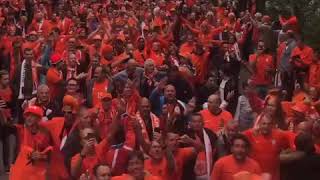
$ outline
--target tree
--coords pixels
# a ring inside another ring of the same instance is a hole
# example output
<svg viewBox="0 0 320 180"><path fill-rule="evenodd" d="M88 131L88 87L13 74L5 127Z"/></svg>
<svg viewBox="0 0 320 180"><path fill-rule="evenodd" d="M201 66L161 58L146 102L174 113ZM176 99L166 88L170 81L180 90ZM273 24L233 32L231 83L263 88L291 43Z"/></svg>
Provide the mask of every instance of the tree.
<svg viewBox="0 0 320 180"><path fill-rule="evenodd" d="M320 49L320 35L319 37L320 31L320 0L268 0L266 3L266 7L267 11L272 17L277 19L280 14L284 14L288 13L297 17L302 31L302 35L305 39L306 43L313 47L313 48Z"/></svg>

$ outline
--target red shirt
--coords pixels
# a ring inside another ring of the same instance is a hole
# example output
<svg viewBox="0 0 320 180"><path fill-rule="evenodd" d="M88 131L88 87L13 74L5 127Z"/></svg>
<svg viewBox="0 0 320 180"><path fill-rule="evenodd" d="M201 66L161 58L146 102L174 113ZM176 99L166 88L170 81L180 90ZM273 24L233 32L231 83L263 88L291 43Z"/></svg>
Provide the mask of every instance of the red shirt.
<svg viewBox="0 0 320 180"><path fill-rule="evenodd" d="M206 110L202 110L200 113L202 116L204 120L204 123L205 127L211 130L216 133L217 132L223 128L229 121L233 119L233 118L230 112L223 110L217 115L212 114L208 109L204 109Z"/></svg>
<svg viewBox="0 0 320 180"><path fill-rule="evenodd" d="M309 66L312 62L313 58L313 49L310 47L305 45L301 50L298 46L294 48L291 54L291 57L299 56L304 65L305 65ZM302 65L301 63L294 61L296 66L301 67Z"/></svg>
<svg viewBox="0 0 320 180"><path fill-rule="evenodd" d="M252 129L251 129L243 133L247 136L251 143L252 149L251 147L251 152L250 156L259 163L260 167L261 165L262 172L270 173L272 176L272 180L279 180L280 178L280 164L279 155L282 150L288 148L289 145L288 140L284 132L274 128L269 136L264 136L259 134L255 134Z"/></svg>
<svg viewBox="0 0 320 180"><path fill-rule="evenodd" d="M319 89L320 87L320 64L318 63L313 63L310 65L309 72L309 82L310 86L311 86L315 87Z"/></svg>
<svg viewBox="0 0 320 180"><path fill-rule="evenodd" d="M233 155L229 155L219 159L215 164L213 168L212 177L211 175L211 180L234 180L233 175L237 174L238 172L245 171L256 174L260 174L261 170L259 164L254 160L248 157L246 158L245 162L241 163L236 162L235 157L234 159Z"/></svg>
<svg viewBox="0 0 320 180"><path fill-rule="evenodd" d="M255 67L256 71L255 72L252 76L253 83L257 85L270 85L272 82L272 77L267 74L268 70L273 69L274 69L274 65L273 58L271 55L267 54L261 54L258 58L256 54L251 54L249 57L249 62L251 63L255 63Z"/></svg>
<svg viewBox="0 0 320 180"><path fill-rule="evenodd" d="M92 93L92 102L94 106L99 108L100 106L101 108L101 98L103 93L107 92L107 90L109 82L108 80L104 80L103 82L94 82Z"/></svg>
<svg viewBox="0 0 320 180"><path fill-rule="evenodd" d="M176 164L176 178L174 179L180 180L182 176L183 170L183 168L185 164L190 157L193 153L193 148L189 148L191 147L187 148L182 148L176 149L178 150L174 153L174 157Z"/></svg>
<svg viewBox="0 0 320 180"><path fill-rule="evenodd" d="M151 159L149 159L145 160L144 164L145 168L145 170L152 174L154 176L158 176L163 178L164 179L169 180L169 179L173 180L175 179L174 176L170 176L168 170L168 164L167 159L163 157L160 163L158 164L153 163Z"/></svg>

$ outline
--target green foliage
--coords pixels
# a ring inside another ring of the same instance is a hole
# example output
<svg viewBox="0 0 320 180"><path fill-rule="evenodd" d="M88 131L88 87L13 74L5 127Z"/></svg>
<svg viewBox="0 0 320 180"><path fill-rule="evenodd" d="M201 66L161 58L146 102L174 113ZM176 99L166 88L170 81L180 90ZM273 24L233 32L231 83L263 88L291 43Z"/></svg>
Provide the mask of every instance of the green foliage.
<svg viewBox="0 0 320 180"><path fill-rule="evenodd" d="M302 30L302 34L307 44L308 44L314 48L319 49L320 49L320 1L318 0L269 0L266 7L268 12L273 18L277 18L280 13L289 13L294 15L297 16L298 20L299 20L299 24Z"/></svg>

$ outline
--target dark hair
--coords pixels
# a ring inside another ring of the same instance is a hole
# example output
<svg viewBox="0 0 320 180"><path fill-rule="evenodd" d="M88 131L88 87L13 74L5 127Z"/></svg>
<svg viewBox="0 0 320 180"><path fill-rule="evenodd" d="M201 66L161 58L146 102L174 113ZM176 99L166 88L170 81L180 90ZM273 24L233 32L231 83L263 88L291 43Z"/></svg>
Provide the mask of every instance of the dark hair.
<svg viewBox="0 0 320 180"><path fill-rule="evenodd" d="M315 152L314 143L312 137L312 135L308 133L299 133L296 137L294 142L297 150L300 151L302 151L308 154L311 154Z"/></svg>
<svg viewBox="0 0 320 180"><path fill-rule="evenodd" d="M145 159L144 160L144 155L141 151L135 150L131 152L130 151L128 158L128 164L129 162L129 161L135 158L136 158L142 161L143 163Z"/></svg>
<svg viewBox="0 0 320 180"><path fill-rule="evenodd" d="M96 177L97 175L97 171L99 167L105 166L109 168L110 170L110 167L106 164L96 164L93 169L93 172Z"/></svg>
<svg viewBox="0 0 320 180"><path fill-rule="evenodd" d="M232 138L230 142L231 142L231 146L233 146L235 141L237 140L241 140L245 142L247 149L251 149L251 144L249 140L245 135L241 134L235 134Z"/></svg>

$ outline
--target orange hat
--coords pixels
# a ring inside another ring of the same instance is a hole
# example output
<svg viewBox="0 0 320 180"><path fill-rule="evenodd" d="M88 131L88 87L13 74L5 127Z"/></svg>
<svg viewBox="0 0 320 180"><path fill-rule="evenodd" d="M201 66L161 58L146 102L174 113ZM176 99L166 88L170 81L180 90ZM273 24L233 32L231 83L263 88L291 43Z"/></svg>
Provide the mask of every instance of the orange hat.
<svg viewBox="0 0 320 180"><path fill-rule="evenodd" d="M41 107L37 106L33 106L35 105L31 106L28 106L24 111L24 115L29 114L27 113L31 113L31 114L39 116L41 119L43 116L43 109Z"/></svg>
<svg viewBox="0 0 320 180"><path fill-rule="evenodd" d="M101 54L103 55L109 53L111 53L113 51L113 47L112 46L108 44L104 44L101 49Z"/></svg>
<svg viewBox="0 0 320 180"><path fill-rule="evenodd" d="M299 102L301 101L297 102L296 103L296 104L290 108L294 111L299 112L304 114L308 112L310 107L304 102L303 101Z"/></svg>
<svg viewBox="0 0 320 180"><path fill-rule="evenodd" d="M52 55L51 58L51 64L55 64L54 65L62 61L62 58L60 54L56 53Z"/></svg>
<svg viewBox="0 0 320 180"><path fill-rule="evenodd" d="M67 106L71 106L73 114L74 113L76 113L78 109L78 105L77 98L76 100L73 96L69 95L65 95L63 99L63 109L67 108L65 107Z"/></svg>
<svg viewBox="0 0 320 180"><path fill-rule="evenodd" d="M112 100L112 95L109 93L103 93L101 96L101 100Z"/></svg>

